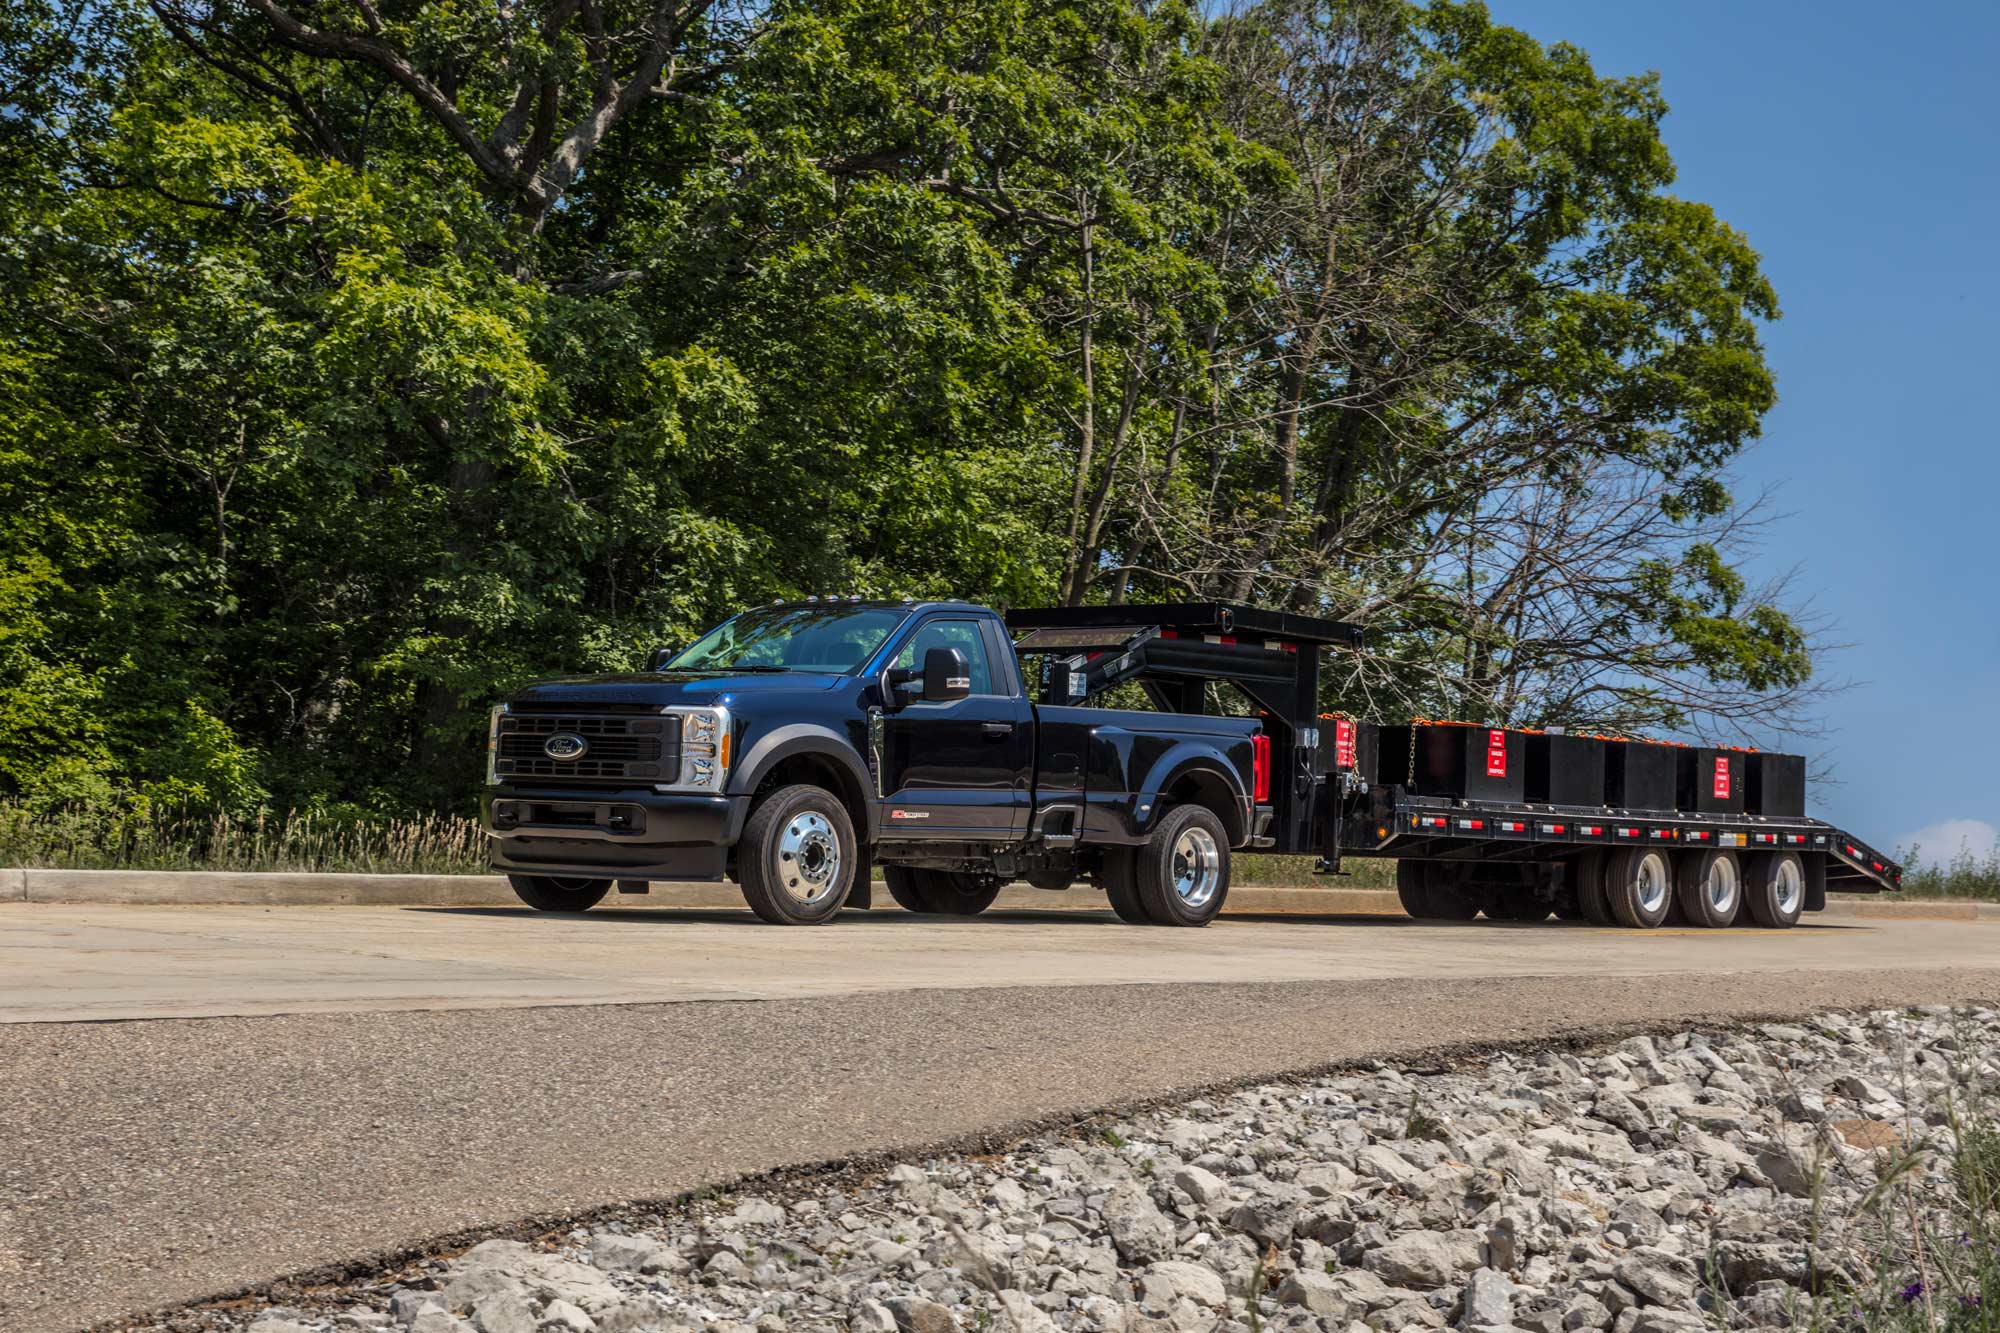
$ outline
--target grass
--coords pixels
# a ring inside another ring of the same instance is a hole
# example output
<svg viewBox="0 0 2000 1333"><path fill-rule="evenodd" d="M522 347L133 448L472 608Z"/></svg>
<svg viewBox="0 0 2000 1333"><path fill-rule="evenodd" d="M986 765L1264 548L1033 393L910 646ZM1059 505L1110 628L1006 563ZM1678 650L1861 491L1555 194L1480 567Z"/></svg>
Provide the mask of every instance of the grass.
<svg viewBox="0 0 2000 1333"><path fill-rule="evenodd" d="M2000 847L1988 852L1983 856L1976 855L1969 847L1962 846L1948 862L1921 861L1922 848L1912 847L1897 857L1906 866L1903 893L1912 897L1948 897L2000 901Z"/></svg>
<svg viewBox="0 0 2000 1333"><path fill-rule="evenodd" d="M476 821L446 814L403 819L353 814L292 813L243 816L189 809L97 808L37 812L15 803L0 802L0 866L72 869L278 871L443 874L487 874L485 838Z"/></svg>
<svg viewBox="0 0 2000 1333"><path fill-rule="evenodd" d="M1815 1330L1855 1330L1870 1333L1916 1333L1920 1330L1948 1330L1952 1333L2000 1333L2000 1134L1977 1068L1987 1054L1975 1041L1970 1045L1968 1066L1957 1071L1959 1094L1948 1108L1945 1135L1917 1132L1916 1141L1883 1165L1861 1211L1872 1234L1873 1269L1851 1283L1832 1283L1793 1324Z"/></svg>
<svg viewBox="0 0 2000 1333"><path fill-rule="evenodd" d="M476 821L450 814L399 818L354 812L235 815L200 810L110 807L42 811L0 799L0 866L66 869L199 870L454 874L488 874L484 837ZM1315 875L1312 858L1243 853L1233 858L1234 882L1245 886L1383 890L1395 887L1395 862L1387 859L1349 858L1342 876ZM1914 847L1901 857L1908 866L1903 896L2000 900L2000 849L1978 857L1965 848L1947 863L1921 863Z"/></svg>

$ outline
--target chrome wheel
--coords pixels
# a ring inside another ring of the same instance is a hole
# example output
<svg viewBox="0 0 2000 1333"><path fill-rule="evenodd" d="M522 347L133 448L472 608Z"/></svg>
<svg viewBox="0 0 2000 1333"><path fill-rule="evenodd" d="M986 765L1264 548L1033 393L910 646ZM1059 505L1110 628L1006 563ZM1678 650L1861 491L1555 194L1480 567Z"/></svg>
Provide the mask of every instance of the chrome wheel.
<svg viewBox="0 0 2000 1333"><path fill-rule="evenodd" d="M805 810L797 813L786 825L778 841L779 879L786 889L806 904L816 903L832 892L839 881L842 855L838 837L830 821L817 811Z"/></svg>
<svg viewBox="0 0 2000 1333"><path fill-rule="evenodd" d="M1773 868L1773 893L1779 910L1787 919L1797 914L1801 910L1803 895L1803 870L1796 860L1787 858L1779 861Z"/></svg>
<svg viewBox="0 0 2000 1333"><path fill-rule="evenodd" d="M1635 897L1642 912L1649 916L1663 912L1671 892L1671 883L1664 858L1655 853L1644 856L1637 867L1638 883Z"/></svg>
<svg viewBox="0 0 2000 1333"><path fill-rule="evenodd" d="M1710 907L1716 917L1725 921L1735 913L1740 893L1740 882L1738 866L1732 857L1718 855L1709 863L1703 889Z"/></svg>
<svg viewBox="0 0 2000 1333"><path fill-rule="evenodd" d="M1215 895L1221 880L1221 856L1216 842L1207 830L1197 825L1182 830L1171 851L1171 873L1174 892L1188 907L1198 909L1206 906Z"/></svg>

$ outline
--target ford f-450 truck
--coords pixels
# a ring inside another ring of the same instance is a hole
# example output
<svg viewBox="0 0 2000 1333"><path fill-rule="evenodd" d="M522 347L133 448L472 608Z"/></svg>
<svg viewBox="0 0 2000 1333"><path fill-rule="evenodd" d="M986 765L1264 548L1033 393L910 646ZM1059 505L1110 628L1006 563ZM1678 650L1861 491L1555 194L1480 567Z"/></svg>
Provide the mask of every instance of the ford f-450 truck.
<svg viewBox="0 0 2000 1333"><path fill-rule="evenodd" d="M900 905L918 912L976 915L1015 879L1052 890L1092 881L1127 922L1180 926L1206 925L1224 905L1235 850L1305 855L1336 872L1344 856L1396 857L1403 903L1414 917L1540 920L1556 914L1644 929L1679 913L1699 925L1786 925L1823 904L1828 883L1859 891L1898 888L1902 870L1851 835L1804 816L1803 761L1792 757L1438 723L1383 727L1318 712L1320 653L1360 643L1360 629L1340 622L1218 602L995 611L965 602L834 599L779 603L743 612L641 673L538 681L493 710L482 812L495 863L532 908L584 911L612 892L644 893L652 881L735 879L755 913L774 924L815 924L868 904L874 866ZM1100 707L1112 696L1149 708Z"/></svg>

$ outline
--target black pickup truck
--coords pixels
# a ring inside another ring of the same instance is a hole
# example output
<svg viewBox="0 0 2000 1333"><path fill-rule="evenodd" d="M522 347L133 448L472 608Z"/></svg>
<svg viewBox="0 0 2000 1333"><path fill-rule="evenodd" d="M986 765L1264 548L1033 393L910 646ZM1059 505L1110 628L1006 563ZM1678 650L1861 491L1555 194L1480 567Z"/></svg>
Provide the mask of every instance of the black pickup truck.
<svg viewBox="0 0 2000 1333"><path fill-rule="evenodd" d="M1272 845L1271 743L1260 717L1035 703L1022 674L1022 655L1047 663L1036 680L1043 696L1083 698L1100 631L1064 629L1061 610L1017 646L999 613L968 603L849 599L779 603L743 612L643 673L548 680L525 688L492 712L483 814L495 861L527 904L544 910L582 911L612 891L644 892L650 880L736 879L752 909L774 924L824 923L845 906L867 906L872 864L903 907L934 913L977 914L1013 879L1057 890L1085 878L1100 883L1125 919L1192 927L1212 919L1228 892L1231 849ZM1163 692L1176 680L1199 685L1235 641L1228 616L1215 607L1167 608L1188 630L1186 675L1154 661L1145 689ZM1035 613L1015 613L1015 626L1036 623Z"/></svg>
<svg viewBox="0 0 2000 1333"><path fill-rule="evenodd" d="M1401 903L1413 917L1537 922L1556 915L1645 930L1676 919L1707 927L1790 926L1837 891L1896 891L1903 869L1854 835L1805 815L1805 762L1800 756L1419 720L1387 727L1318 711L1322 649L1359 645L1361 630L1341 622L1224 603L1146 604L994 612L968 603L811 599L745 611L643 673L538 682L493 711L483 812L496 864L534 908L583 911L612 891L645 892L651 879L736 879L755 912L773 923L814 924L868 903L872 866L906 909L975 915L1014 879L1052 890L1091 880L1125 921L1202 926L1222 908L1236 848L1313 857L1322 872L1339 873L1344 857L1395 858Z"/></svg>

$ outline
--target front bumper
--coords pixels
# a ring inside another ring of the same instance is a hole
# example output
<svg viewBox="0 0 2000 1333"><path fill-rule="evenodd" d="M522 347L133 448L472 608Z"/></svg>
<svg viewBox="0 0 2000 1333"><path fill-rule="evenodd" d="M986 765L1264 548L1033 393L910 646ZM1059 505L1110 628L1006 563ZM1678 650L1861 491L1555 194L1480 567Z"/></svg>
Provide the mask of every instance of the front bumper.
<svg viewBox="0 0 2000 1333"><path fill-rule="evenodd" d="M495 786L481 794L481 818L490 841L492 865L502 872L602 878L715 880L726 875L730 849L741 835L750 797L660 793L645 789L603 791Z"/></svg>

